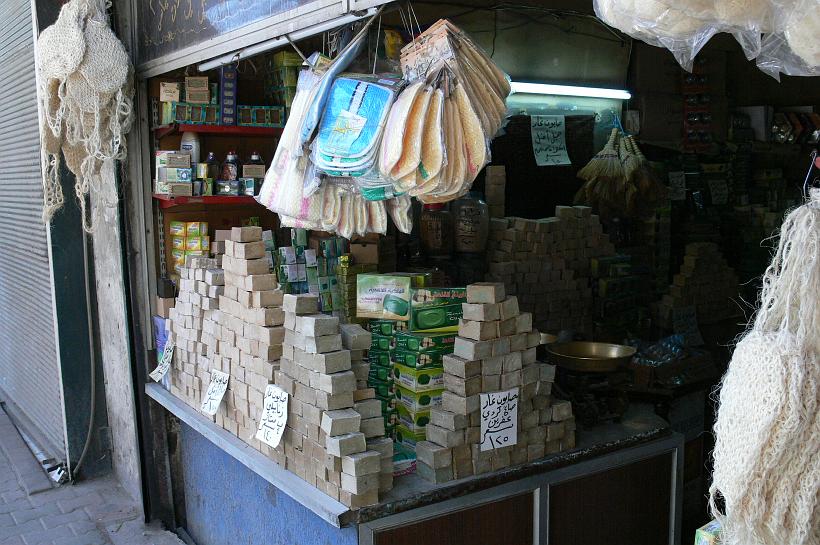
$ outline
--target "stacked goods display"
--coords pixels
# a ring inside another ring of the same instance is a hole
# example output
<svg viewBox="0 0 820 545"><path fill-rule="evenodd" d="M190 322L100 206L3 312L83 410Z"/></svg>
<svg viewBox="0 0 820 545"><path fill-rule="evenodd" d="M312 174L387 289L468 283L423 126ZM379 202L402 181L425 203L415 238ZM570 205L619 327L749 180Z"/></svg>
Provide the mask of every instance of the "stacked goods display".
<svg viewBox="0 0 820 545"><path fill-rule="evenodd" d="M291 229L291 245L278 248L277 264L280 287L287 293L311 293L319 295L320 311L329 313L341 309L342 300L338 286L336 272L340 259L348 250L348 240L339 237L317 238L309 238L307 230L302 229Z"/></svg>
<svg viewBox="0 0 820 545"><path fill-rule="evenodd" d="M426 438L426 427L430 421L430 412L432 408L439 405L444 387L444 375L443 358L453 352L456 332L400 332L395 333L391 353L393 386L396 400L396 413L398 421L395 435L396 441L411 449L415 448L416 444Z"/></svg>
<svg viewBox="0 0 820 545"><path fill-rule="evenodd" d="M168 309L169 318L166 322L167 337L175 339L176 347L171 370L170 391L177 397L198 408L201 401L201 394L207 388L212 359L217 349L215 338L205 330L206 324L213 321L219 307L219 300L224 290L224 275L217 259L194 256L186 257L184 266L180 267L179 294L173 308Z"/></svg>
<svg viewBox="0 0 820 545"><path fill-rule="evenodd" d="M518 296L523 309L537 317L536 327L546 331L572 330L592 334L592 290L590 286L590 258L615 254L614 247L603 232L598 216L591 214L590 207L576 206L557 206L556 217L533 220L521 218L491 218L487 255L489 268L486 280L504 283L509 294Z"/></svg>
<svg viewBox="0 0 820 545"><path fill-rule="evenodd" d="M424 479L437 483L479 474L534 460L575 446L575 422L570 401L552 400L551 393L556 367L536 362L536 348L540 343L540 333L532 328L532 314L519 312L517 296L506 296L504 285L499 283L478 283L467 286L462 320L454 344L453 354L443 356L443 390L441 406L431 408L426 431L426 440L416 443L417 471Z"/></svg>
<svg viewBox="0 0 820 545"><path fill-rule="evenodd" d="M489 162L489 142L499 129L506 112L505 100L511 89L506 75L462 32L446 20L438 21L401 51L402 80L388 74L340 74L360 52L371 20L332 62L316 54L309 59L310 68L300 72L290 114L258 199L259 203L279 214L283 225L335 232L344 237L386 232L388 213L400 231L411 233L410 194L428 203L444 203L466 194L481 169Z"/></svg>
<svg viewBox="0 0 820 545"><path fill-rule="evenodd" d="M381 403L374 398L371 390L358 390L357 374L352 369L351 351L361 351L370 347L370 335L358 325L348 324L341 327L338 318L318 313L318 296L309 294L293 295L284 295L285 326L285 341L280 370L276 372L276 384L289 395L288 422L281 442L270 454L276 461L322 491L353 509L377 503L379 490L387 490L392 487L392 441L384 436L384 421L381 415Z"/></svg>
<svg viewBox="0 0 820 545"><path fill-rule="evenodd" d="M392 375L390 350L394 343L394 337L401 327L406 327L406 323L392 320L381 320L371 319L368 324L371 335L371 345L368 355L369 368L368 370L367 385L374 390L376 398L380 400L387 435L395 437L395 427L398 420L393 374Z"/></svg>
<svg viewBox="0 0 820 545"><path fill-rule="evenodd" d="M172 261L175 271L179 271L184 265L188 256L208 256L210 252L210 238L208 235L208 223L197 221L171 221L169 224L169 234L171 245L171 253Z"/></svg>
<svg viewBox="0 0 820 545"><path fill-rule="evenodd" d="M695 309L699 323L711 323L729 318L737 314L738 306L733 300L738 294L738 279L734 270L729 267L716 244L712 243L691 243L686 246L684 260L679 272L673 279L673 283L669 288L669 293L663 296L659 305L660 322L667 327L672 327L675 311L688 307Z"/></svg>

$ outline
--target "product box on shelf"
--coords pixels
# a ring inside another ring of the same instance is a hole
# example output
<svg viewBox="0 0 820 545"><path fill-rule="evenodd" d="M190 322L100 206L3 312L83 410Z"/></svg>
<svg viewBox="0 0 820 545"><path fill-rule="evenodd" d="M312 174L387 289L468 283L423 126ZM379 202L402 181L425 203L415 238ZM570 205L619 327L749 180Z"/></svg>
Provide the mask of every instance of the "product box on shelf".
<svg viewBox="0 0 820 545"><path fill-rule="evenodd" d="M466 302L466 288L438 288L426 287L411 290L411 300L409 318L409 330L414 331L457 331L459 321L462 316L462 303Z"/></svg>
<svg viewBox="0 0 820 545"><path fill-rule="evenodd" d="M360 274L357 278L357 295L356 304L358 317L365 318L387 319L408 321L410 312L410 302L411 278L403 276Z"/></svg>

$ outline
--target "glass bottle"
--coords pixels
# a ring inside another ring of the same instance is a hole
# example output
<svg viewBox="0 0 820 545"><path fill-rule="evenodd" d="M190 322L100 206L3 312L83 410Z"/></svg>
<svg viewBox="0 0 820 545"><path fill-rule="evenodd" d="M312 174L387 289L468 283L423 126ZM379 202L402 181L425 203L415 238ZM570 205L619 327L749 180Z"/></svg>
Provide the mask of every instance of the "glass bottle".
<svg viewBox="0 0 820 545"><path fill-rule="evenodd" d="M454 220L455 235L454 239L455 251L459 253L482 253L486 248L489 226L489 212L488 205L480 199L477 193L472 191L463 197L455 201L452 205L452 213Z"/></svg>
<svg viewBox="0 0 820 545"><path fill-rule="evenodd" d="M453 234L453 217L444 204L438 203L424 204L420 219L420 235L422 248L428 257L449 257L452 253L454 247Z"/></svg>
<svg viewBox="0 0 820 545"><path fill-rule="evenodd" d="M241 164L235 151L229 151L225 160L222 165L220 180L227 181L235 181L239 179L241 168Z"/></svg>

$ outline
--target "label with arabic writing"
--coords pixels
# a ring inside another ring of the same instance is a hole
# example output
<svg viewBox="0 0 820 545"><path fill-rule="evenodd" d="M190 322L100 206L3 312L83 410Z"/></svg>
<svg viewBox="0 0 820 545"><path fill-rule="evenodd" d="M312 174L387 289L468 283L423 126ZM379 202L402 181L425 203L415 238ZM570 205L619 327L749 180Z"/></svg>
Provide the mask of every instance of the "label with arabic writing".
<svg viewBox="0 0 820 545"><path fill-rule="evenodd" d="M288 412L288 394L279 387L273 384L269 384L266 388L259 428L256 434L256 438L274 448L278 446L283 434L286 425Z"/></svg>
<svg viewBox="0 0 820 545"><path fill-rule="evenodd" d="M515 445L517 440L519 387L504 391L480 394L481 426L481 435L480 450L485 451Z"/></svg>
<svg viewBox="0 0 820 545"><path fill-rule="evenodd" d="M228 385L229 379L229 375L219 370L212 369L210 373L210 382L208 388L201 405L201 411L212 416L215 415L222 400Z"/></svg>
<svg viewBox="0 0 820 545"><path fill-rule="evenodd" d="M167 373L172 363L175 346L175 341L168 339L164 347L162 356L156 369L149 374L152 379L157 382L161 381Z"/></svg>

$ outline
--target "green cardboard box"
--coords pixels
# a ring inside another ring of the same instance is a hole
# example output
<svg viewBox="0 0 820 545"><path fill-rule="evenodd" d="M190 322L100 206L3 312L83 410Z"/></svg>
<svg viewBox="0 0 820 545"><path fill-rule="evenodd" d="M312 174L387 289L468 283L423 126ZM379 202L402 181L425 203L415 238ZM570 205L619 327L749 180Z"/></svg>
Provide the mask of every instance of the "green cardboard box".
<svg viewBox="0 0 820 545"><path fill-rule="evenodd" d="M388 351L391 349L393 342L393 337L391 336L383 335L375 333L371 333L372 337L371 346L371 350Z"/></svg>
<svg viewBox="0 0 820 545"><path fill-rule="evenodd" d="M406 389L416 393L427 392L437 390L444 388L443 371L442 367L418 369L402 365L398 363L394 363L393 372L393 378L396 384Z"/></svg>
<svg viewBox="0 0 820 545"><path fill-rule="evenodd" d="M443 355L452 353L452 350L445 352L440 351L426 352L421 353L417 352L395 349L391 353L392 362L414 368L434 368L442 366L443 359Z"/></svg>
<svg viewBox="0 0 820 545"><path fill-rule="evenodd" d="M719 545L721 542L722 524L717 520L713 520L697 530L696 531L694 545Z"/></svg>
<svg viewBox="0 0 820 545"><path fill-rule="evenodd" d="M371 349L368 353L368 360L371 365L373 365L387 368L391 368L391 356L389 351L384 351Z"/></svg>
<svg viewBox="0 0 820 545"><path fill-rule="evenodd" d="M373 335L393 336L396 332L396 322L392 320L373 319L369 321L369 329Z"/></svg>
<svg viewBox="0 0 820 545"><path fill-rule="evenodd" d="M395 334L394 348L399 350L420 353L436 352L447 353L452 353L456 336L453 332L435 333L409 332L399 332Z"/></svg>
<svg viewBox="0 0 820 545"><path fill-rule="evenodd" d="M398 424L415 433L422 432L424 431L426 426L430 421L430 410L420 411L411 411L402 405L398 405L396 410L398 417Z"/></svg>
<svg viewBox="0 0 820 545"><path fill-rule="evenodd" d="M396 405L403 405L408 409L415 412L425 410L441 404L442 394L444 389L435 390L419 393L413 392L397 385L394 389L395 396L397 401Z"/></svg>
<svg viewBox="0 0 820 545"><path fill-rule="evenodd" d="M411 278L398 276L384 275L360 274L357 278L357 317L364 318L387 319L407 321L410 317L410 300Z"/></svg>
<svg viewBox="0 0 820 545"><path fill-rule="evenodd" d="M459 321L462 317L462 304L466 302L466 288L415 288L410 291L409 331L438 331L442 332L449 331L454 332L458 330Z"/></svg>
<svg viewBox="0 0 820 545"><path fill-rule="evenodd" d="M426 431L422 430L417 432L411 430L399 423L395 428L395 438L396 442L409 448L415 449L416 443L420 441L424 441L426 438Z"/></svg>

